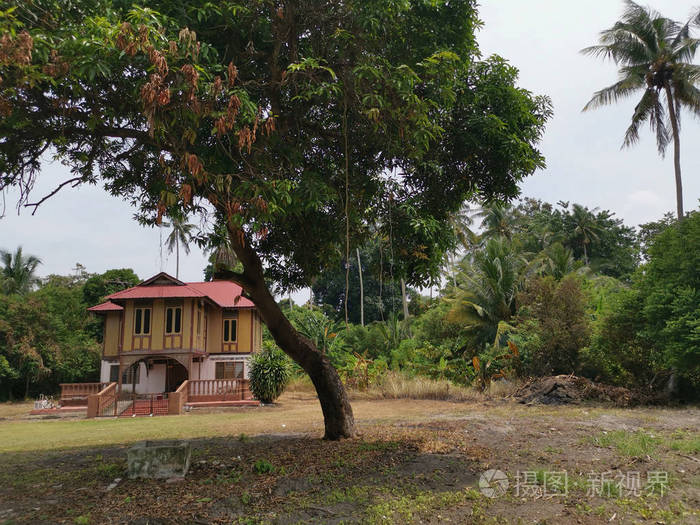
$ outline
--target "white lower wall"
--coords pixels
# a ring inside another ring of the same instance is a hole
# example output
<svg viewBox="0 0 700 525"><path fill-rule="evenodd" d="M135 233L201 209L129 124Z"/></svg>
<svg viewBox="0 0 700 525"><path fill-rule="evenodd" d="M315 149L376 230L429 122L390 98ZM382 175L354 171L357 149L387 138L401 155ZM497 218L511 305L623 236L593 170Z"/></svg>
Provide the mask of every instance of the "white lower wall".
<svg viewBox="0 0 700 525"><path fill-rule="evenodd" d="M194 380L201 379L215 379L215 362L235 361L244 363L244 378L249 379L249 363L250 355L228 355L224 354L205 357L202 363L193 362L190 375L190 379ZM164 392L166 381L166 364L155 364L147 371L145 362L139 362L139 381L136 385L136 393L159 393ZM101 382L110 382L110 370L112 365L118 365L119 361L114 361L103 359L101 363L100 378ZM122 391L130 392L132 384L122 384Z"/></svg>
<svg viewBox="0 0 700 525"><path fill-rule="evenodd" d="M145 373L145 364L141 362L141 370L140 383L137 384L137 393L160 393L164 392L166 383L166 371L167 369L165 364L156 364L152 366L147 375Z"/></svg>
<svg viewBox="0 0 700 525"><path fill-rule="evenodd" d="M244 378L249 379L249 362L250 356L249 354L243 355L238 354L234 355L228 355L224 354L222 355L211 355L207 358L205 358L202 364L202 368L201 379L216 379L215 370L215 362L233 361L244 362ZM199 378L193 375L192 379L196 379Z"/></svg>
<svg viewBox="0 0 700 525"><path fill-rule="evenodd" d="M166 364L154 364L149 371L144 362L139 362L139 380L136 384L136 393L140 394L164 392L166 380ZM110 376L111 366L117 366L120 362L114 361L102 360L100 378L101 382L110 382ZM131 392L132 387L132 383L122 383L122 391Z"/></svg>
<svg viewBox="0 0 700 525"><path fill-rule="evenodd" d="M110 368L113 363L117 365L120 363L117 361L113 361L102 359L101 363L100 376L100 382L106 383L110 381Z"/></svg>

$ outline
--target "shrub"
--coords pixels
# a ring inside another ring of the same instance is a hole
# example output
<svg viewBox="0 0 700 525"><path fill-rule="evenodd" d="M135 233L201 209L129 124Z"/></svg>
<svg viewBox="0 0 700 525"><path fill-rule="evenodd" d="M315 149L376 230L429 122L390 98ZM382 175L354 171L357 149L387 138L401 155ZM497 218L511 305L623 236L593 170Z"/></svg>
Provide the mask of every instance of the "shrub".
<svg viewBox="0 0 700 525"><path fill-rule="evenodd" d="M259 459L253 464L253 469L256 474L272 474L277 470L268 460L264 459Z"/></svg>
<svg viewBox="0 0 700 525"><path fill-rule="evenodd" d="M251 361L250 372L250 388L255 397L264 403L271 403L280 396L287 384L291 376L291 361L279 348L267 348L253 357Z"/></svg>
<svg viewBox="0 0 700 525"><path fill-rule="evenodd" d="M552 375L575 372L578 368L580 350L588 344L590 335L589 323L585 311L586 297L577 278L573 276L568 276L558 282L553 277L543 277L532 280L524 291L518 295L520 306L518 314L520 339L516 341L525 355L526 372L537 375Z"/></svg>

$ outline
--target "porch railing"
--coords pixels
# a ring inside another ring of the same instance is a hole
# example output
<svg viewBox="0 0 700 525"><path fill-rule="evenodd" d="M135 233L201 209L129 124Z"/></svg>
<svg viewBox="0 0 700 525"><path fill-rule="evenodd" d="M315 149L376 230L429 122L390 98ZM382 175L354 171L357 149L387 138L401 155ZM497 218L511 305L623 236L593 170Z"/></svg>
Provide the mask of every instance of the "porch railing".
<svg viewBox="0 0 700 525"><path fill-rule="evenodd" d="M83 405L87 404L88 397L98 393L111 383L106 382L96 382L92 383L68 383L60 384L61 391L60 400L61 404L65 406L70 405Z"/></svg>
<svg viewBox="0 0 700 525"><path fill-rule="evenodd" d="M245 379L238 379L220 380L217 379L213 380L189 380L187 394L188 402L232 401L250 399L252 398L249 387L249 380Z"/></svg>
<svg viewBox="0 0 700 525"><path fill-rule="evenodd" d="M116 381L111 383L106 383L106 386L98 392L94 394L90 394L87 398L87 417L91 418L103 416L117 416L117 385Z"/></svg>

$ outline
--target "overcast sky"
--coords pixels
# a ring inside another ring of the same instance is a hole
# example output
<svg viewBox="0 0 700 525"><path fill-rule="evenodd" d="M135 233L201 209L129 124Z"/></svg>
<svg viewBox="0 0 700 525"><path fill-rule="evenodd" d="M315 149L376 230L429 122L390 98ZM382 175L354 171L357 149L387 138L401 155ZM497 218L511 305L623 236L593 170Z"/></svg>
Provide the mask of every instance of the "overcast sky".
<svg viewBox="0 0 700 525"><path fill-rule="evenodd" d="M478 37L484 55L498 53L520 69L520 85L537 94L550 95L554 105L554 117L549 123L541 146L548 167L527 179L522 186L522 194L552 202L566 200L613 211L630 226L659 218L667 211L676 210L671 147L665 160L658 156L652 134L645 127L640 143L631 149L619 150L636 100L583 114L581 109L594 91L616 81L616 67L612 64L578 54L580 49L596 43L598 32L612 25L621 15L622 2L614 0L589 0L582 2L555 0L484 0L479 12L485 24ZM7 193L7 214L0 222L0 248L12 250L22 244L26 253L38 255L43 261L39 274L68 274L78 261L95 274L111 268L130 267L143 279L163 269L175 275L175 257L164 250L161 262L158 229L140 227L133 219L133 209L96 187L85 187L77 190L66 190L43 205L33 217L26 209L18 217L14 208L17 194ZM700 123L686 114L681 136L685 210L696 209L700 195L700 152L697 147L700 140ZM207 258L194 245L189 256L181 255L180 278L187 281L202 280ZM699 0L657 0L648 3L674 19L685 20ZM67 170L59 164L46 164L34 194L38 197L50 191L66 176Z"/></svg>

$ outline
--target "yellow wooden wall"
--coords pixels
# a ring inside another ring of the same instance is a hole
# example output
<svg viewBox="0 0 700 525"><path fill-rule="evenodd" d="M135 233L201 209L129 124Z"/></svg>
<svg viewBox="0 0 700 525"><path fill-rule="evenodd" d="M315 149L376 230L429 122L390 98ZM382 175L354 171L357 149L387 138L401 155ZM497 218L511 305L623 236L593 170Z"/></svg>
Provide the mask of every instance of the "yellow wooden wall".
<svg viewBox="0 0 700 525"><path fill-rule="evenodd" d="M254 310L248 309L241 309L237 311L237 336L236 353L249 353L259 350L261 343L261 325L258 317ZM218 353L222 352L223 325L223 312L219 309L210 308L207 313L208 319L207 353Z"/></svg>
<svg viewBox="0 0 700 525"><path fill-rule="evenodd" d="M164 346L163 340L165 327L165 301L162 299L153 300L151 318L151 350L163 350ZM133 331L126 333L133 336Z"/></svg>
<svg viewBox="0 0 700 525"><path fill-rule="evenodd" d="M207 353L217 353L221 352L221 348L223 325L222 309L214 308L210 306L207 306L207 328L208 332L207 337Z"/></svg>
<svg viewBox="0 0 700 525"><path fill-rule="evenodd" d="M124 306L123 314L124 316L124 323L123 344L122 351L125 352L131 351L133 347L133 343L134 317L134 306L132 301L128 301Z"/></svg>
<svg viewBox="0 0 700 525"><path fill-rule="evenodd" d="M134 301L128 301L125 305L122 314L124 318L122 335L120 329L120 314L116 312L107 314L105 322L105 355L116 355L123 335L123 352L140 351L158 351L183 348L216 353L222 353L223 321L223 310L207 304L200 306L199 299L185 299L182 304L183 308L182 323L182 336L173 338L174 345L166 344L164 349L165 308L170 304L160 298L150 303L137 303L138 306L151 307L151 330L150 337L134 335ZM259 351L262 345L262 323L258 314L253 309L239 309L237 313L237 336L236 353L246 353ZM201 311L201 330L198 336L196 332L198 310Z"/></svg>
<svg viewBox="0 0 700 525"><path fill-rule="evenodd" d="M104 324L103 347L104 356L114 356L118 355L120 339L121 317L120 312L108 312L105 317Z"/></svg>

